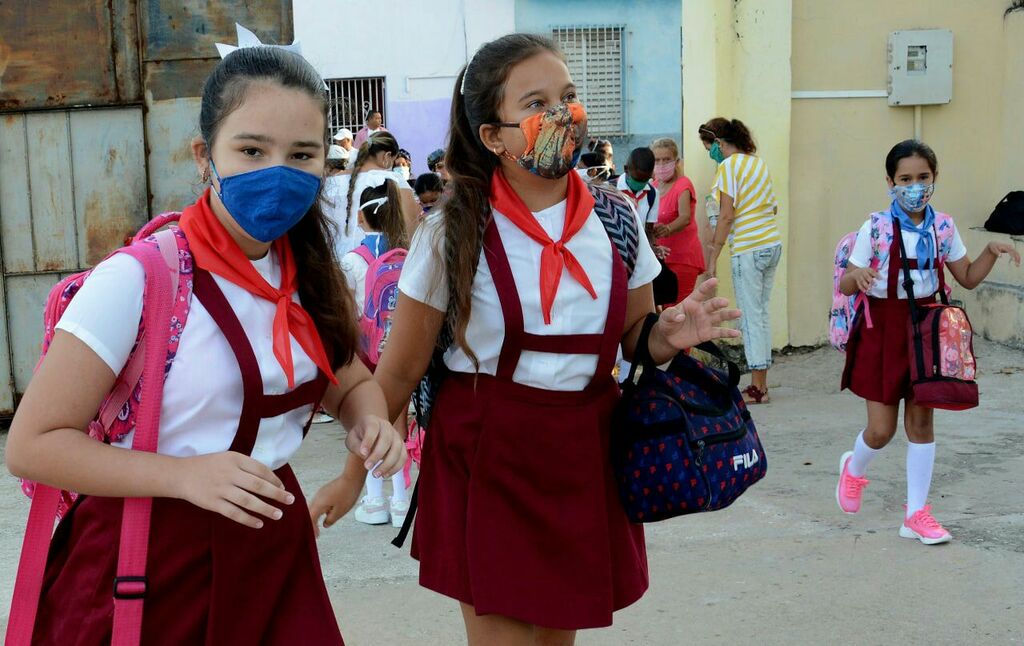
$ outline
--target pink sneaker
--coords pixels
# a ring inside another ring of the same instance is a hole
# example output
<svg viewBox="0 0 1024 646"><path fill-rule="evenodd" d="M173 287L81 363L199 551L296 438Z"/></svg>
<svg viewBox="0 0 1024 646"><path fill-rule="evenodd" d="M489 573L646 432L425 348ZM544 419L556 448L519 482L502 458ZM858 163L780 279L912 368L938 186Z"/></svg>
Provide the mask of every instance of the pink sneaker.
<svg viewBox="0 0 1024 646"><path fill-rule="evenodd" d="M951 542L951 535L930 513L931 506L927 505L913 514L910 518L905 519L899 531L900 537L917 539L927 545L932 545Z"/></svg>
<svg viewBox="0 0 1024 646"><path fill-rule="evenodd" d="M853 451L848 451L841 456L840 465L840 476L836 488L836 500L841 510L848 514L855 514L860 510L862 493L864 488L869 484L869 480L863 477L857 477L848 473L847 466L853 455Z"/></svg>

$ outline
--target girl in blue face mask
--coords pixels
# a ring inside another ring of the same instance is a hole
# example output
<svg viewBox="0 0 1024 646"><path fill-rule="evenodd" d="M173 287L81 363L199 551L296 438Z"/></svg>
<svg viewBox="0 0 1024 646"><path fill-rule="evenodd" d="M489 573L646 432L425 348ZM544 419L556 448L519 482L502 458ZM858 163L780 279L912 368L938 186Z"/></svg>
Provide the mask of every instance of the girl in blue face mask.
<svg viewBox="0 0 1024 646"><path fill-rule="evenodd" d="M79 495L58 526L45 568L33 643L102 643L129 634L128 643L343 643L320 569L310 511L290 465L318 402L347 427L349 450L360 457L355 466L390 476L406 462L403 438L390 424L382 392L356 354L355 318L330 246L330 228L319 204L327 137L327 98L320 75L300 56L282 48L259 46L236 49L215 66L203 89L198 136L192 146L199 175L211 186L182 212L180 228L170 230L178 279L170 316L145 331L150 345L159 340L158 326L171 330L170 339L145 348L166 369L162 390L142 385L106 429L93 418L116 385L128 378L143 315L162 307L155 299L172 295L149 291L145 269L133 256L118 253L95 267L61 316L52 342L24 396L10 430L5 458L13 474ZM117 553L123 517L128 528L149 528L121 552L142 557L120 568ZM152 450L131 450L138 436L154 437ZM318 493L311 516L325 511Z"/></svg>
<svg viewBox="0 0 1024 646"><path fill-rule="evenodd" d="M934 461L933 409L916 405L908 396L910 391L908 328L910 313L907 292L902 284L900 246L871 222L888 217L896 234L902 237L911 270L914 296L924 304L934 301L939 287L938 272L945 266L961 286L972 290L987 276L1000 256L1006 254L1019 266L1020 257L1011 244L992 241L976 260L971 260L951 217L934 209L930 202L937 182L937 157L930 147L919 141L907 139L894 147L885 160L890 205L861 226L839 289L849 296L860 290L868 295L872 327L860 316L847 346L842 385L867 401L867 426L856 438L853 450L842 455L836 497L841 510L851 514L859 511L869 463L895 435L900 401L905 400L904 425L908 437L906 513L898 534L930 545L951 541L951 534L934 519L927 504ZM879 238L885 237L886 252Z"/></svg>

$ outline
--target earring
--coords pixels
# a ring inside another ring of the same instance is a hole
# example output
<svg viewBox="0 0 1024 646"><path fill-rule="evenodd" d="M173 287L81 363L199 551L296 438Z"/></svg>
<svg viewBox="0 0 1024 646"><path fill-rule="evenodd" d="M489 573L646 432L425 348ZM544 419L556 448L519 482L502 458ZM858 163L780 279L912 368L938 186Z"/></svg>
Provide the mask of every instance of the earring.
<svg viewBox="0 0 1024 646"><path fill-rule="evenodd" d="M201 175L201 181L205 183L210 181L210 171L208 167L203 169L203 171Z"/></svg>

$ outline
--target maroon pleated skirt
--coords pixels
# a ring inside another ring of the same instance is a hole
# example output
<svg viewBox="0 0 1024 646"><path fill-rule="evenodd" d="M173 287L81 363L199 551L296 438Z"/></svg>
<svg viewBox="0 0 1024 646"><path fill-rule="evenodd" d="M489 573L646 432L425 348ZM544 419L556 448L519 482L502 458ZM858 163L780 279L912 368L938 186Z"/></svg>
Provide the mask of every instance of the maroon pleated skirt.
<svg viewBox="0 0 1024 646"><path fill-rule="evenodd" d="M865 316L859 316L848 342L846 352L846 359L841 386L866 400L891 405L898 405L902 399L911 399L908 327L910 318L909 302L905 299L877 298L871 296L868 300L874 327L868 328ZM934 302L933 298L917 300L922 304Z"/></svg>
<svg viewBox="0 0 1024 646"><path fill-rule="evenodd" d="M241 645L344 644L324 583L306 501L290 467L286 466L275 471L296 499L279 521L266 520L262 529L251 529L181 500L154 498L147 569L148 589L143 612L142 645ZM57 527L48 561L34 637L34 644L92 646L110 645L113 610L112 590L116 567L123 498L81 497Z"/></svg>
<svg viewBox="0 0 1024 646"><path fill-rule="evenodd" d="M649 586L643 528L628 521L619 501L609 463L610 419L619 391L610 377L596 388L581 392L555 392L532 388L487 376L453 374L442 385L424 446L419 485L420 489L412 551L420 563L420 585L473 606L478 614L496 614L544 627L569 630L611 625L613 612L638 600Z"/></svg>

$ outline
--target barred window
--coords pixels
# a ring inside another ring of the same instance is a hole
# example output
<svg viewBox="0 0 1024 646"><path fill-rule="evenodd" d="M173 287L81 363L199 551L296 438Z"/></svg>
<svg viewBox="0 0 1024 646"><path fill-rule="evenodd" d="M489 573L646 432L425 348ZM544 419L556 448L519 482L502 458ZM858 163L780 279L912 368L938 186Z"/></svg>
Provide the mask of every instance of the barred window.
<svg viewBox="0 0 1024 646"><path fill-rule="evenodd" d="M363 78L326 79L329 96L329 119L332 133L342 128L348 128L354 133L363 127L366 115L371 109L380 111L384 126L387 122L386 109L386 90L384 77L361 77Z"/></svg>
<svg viewBox="0 0 1024 646"><path fill-rule="evenodd" d="M588 130L593 135L602 137L626 135L623 94L624 64L623 53L624 26L588 26L583 27L555 27L552 32L553 38L565 54L569 70L576 84L579 96L588 111Z"/></svg>

